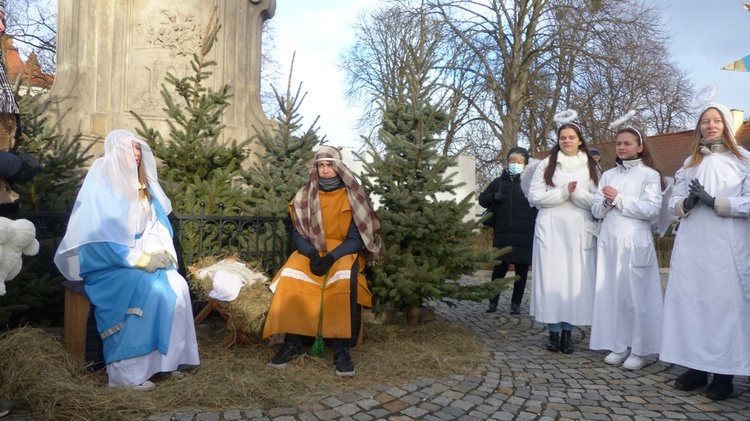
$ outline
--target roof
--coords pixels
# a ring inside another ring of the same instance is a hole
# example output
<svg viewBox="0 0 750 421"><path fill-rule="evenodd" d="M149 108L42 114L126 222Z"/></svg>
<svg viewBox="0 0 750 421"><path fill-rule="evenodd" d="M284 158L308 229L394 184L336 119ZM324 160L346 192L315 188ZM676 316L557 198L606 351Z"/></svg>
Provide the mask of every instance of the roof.
<svg viewBox="0 0 750 421"><path fill-rule="evenodd" d="M677 170L682 167L684 160L692 153L693 134L694 130L688 130L661 135L650 136L647 138L648 146L655 163L664 176L674 176ZM615 141L600 143L595 145L602 155L601 164L604 170L614 167L616 155L615 148ZM735 134L738 144L746 149L750 150L750 121L744 121L740 126Z"/></svg>
<svg viewBox="0 0 750 421"><path fill-rule="evenodd" d="M33 87L45 89L50 89L54 81L54 75L42 73L36 54L30 54L26 63L22 60L17 47L13 46L13 37L5 35L2 39L2 45L3 55L7 71L8 80L13 84L17 82L19 75L22 75L22 86L28 86L29 84Z"/></svg>

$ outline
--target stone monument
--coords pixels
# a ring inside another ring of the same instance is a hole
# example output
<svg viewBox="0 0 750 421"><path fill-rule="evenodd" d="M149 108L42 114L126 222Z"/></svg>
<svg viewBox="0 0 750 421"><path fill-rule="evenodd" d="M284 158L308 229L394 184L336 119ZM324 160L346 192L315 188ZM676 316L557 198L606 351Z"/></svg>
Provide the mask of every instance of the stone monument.
<svg viewBox="0 0 750 421"><path fill-rule="evenodd" d="M110 0L104 1L58 0L58 43L56 79L45 100L44 112L54 122L59 122L63 133L72 134L83 133L83 140L98 142L93 151L100 151L102 138L113 129L135 130L140 125L129 111L134 110L151 126L168 136L163 100L160 93L167 72L181 78L192 71L189 62L198 50L201 37L216 6L216 16L222 26L209 58L216 62L207 85L216 90L225 84L231 85L231 105L224 111L223 122L226 126L220 141L244 140L254 136L254 128L270 124L261 107L260 96L261 64L261 38L263 25L275 12L276 0Z"/></svg>

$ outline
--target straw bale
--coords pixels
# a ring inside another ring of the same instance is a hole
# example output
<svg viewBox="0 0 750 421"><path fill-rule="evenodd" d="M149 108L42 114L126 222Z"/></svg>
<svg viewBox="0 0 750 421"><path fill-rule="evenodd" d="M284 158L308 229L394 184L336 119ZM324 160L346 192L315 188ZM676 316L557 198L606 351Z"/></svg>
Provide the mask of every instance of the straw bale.
<svg viewBox="0 0 750 421"><path fill-rule="evenodd" d="M222 310L231 316L229 323L231 328L242 331L246 328L248 332L259 336L273 296L268 288L269 282L259 282L252 285L246 286L241 289L238 297L232 302L218 301L216 305L220 305ZM212 280L208 277L199 277L195 274L201 269L214 265L222 259L209 256L196 262L188 276L190 286L200 299L207 300L208 294L212 289ZM257 272L261 270L255 264L243 262L233 255L225 258L245 264L248 268Z"/></svg>

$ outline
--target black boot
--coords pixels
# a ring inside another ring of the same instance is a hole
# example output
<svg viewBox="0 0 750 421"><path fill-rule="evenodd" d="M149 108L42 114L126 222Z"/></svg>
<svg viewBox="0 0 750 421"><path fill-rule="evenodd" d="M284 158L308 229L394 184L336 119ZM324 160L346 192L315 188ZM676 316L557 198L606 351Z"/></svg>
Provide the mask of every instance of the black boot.
<svg viewBox="0 0 750 421"><path fill-rule="evenodd" d="M708 381L707 378L707 373L703 371L693 369L689 369L675 380L674 387L679 390L687 391L691 391L699 387L706 385Z"/></svg>
<svg viewBox="0 0 750 421"><path fill-rule="evenodd" d="M558 352L560 348L560 332L549 332L549 338L546 345L546 350L554 352Z"/></svg>
<svg viewBox="0 0 750 421"><path fill-rule="evenodd" d="M510 314L512 315L516 315L520 314L520 304L512 303L511 303L511 309Z"/></svg>
<svg viewBox="0 0 750 421"><path fill-rule="evenodd" d="M572 332L569 330L563 330L561 335L560 348L560 352L566 354L570 354L574 352L574 348L571 336Z"/></svg>
<svg viewBox="0 0 750 421"><path fill-rule="evenodd" d="M733 393L733 375L728 375L714 374L713 379L706 391L706 397L713 400L724 400L729 398Z"/></svg>
<svg viewBox="0 0 750 421"><path fill-rule="evenodd" d="M496 295L490 300L486 313L492 313L496 312L498 305L499 299L499 295Z"/></svg>

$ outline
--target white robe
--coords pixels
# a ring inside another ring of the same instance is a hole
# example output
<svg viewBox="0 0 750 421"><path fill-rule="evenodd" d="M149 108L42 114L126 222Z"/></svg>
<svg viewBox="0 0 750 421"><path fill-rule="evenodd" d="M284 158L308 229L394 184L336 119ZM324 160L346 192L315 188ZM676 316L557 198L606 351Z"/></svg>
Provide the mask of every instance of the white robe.
<svg viewBox="0 0 750 421"><path fill-rule="evenodd" d="M728 152L706 155L698 166L678 170L670 206L679 216L682 201L688 194L690 180L697 178L709 194L716 197L717 209L720 202L728 205L728 216L719 216L715 210L700 202L680 221L671 258L671 268L665 298L663 332L660 359L686 367L719 374L750 375L750 219L750 154L743 150L748 160L743 162Z"/></svg>
<svg viewBox="0 0 750 421"><path fill-rule="evenodd" d="M145 355L121 360L110 363L106 366L110 386L134 386L139 385L150 379L154 374L162 372L167 373L175 371L182 366L196 366L200 364L189 286L184 278L173 268L167 271L167 277L170 285L177 296L174 311L167 354L163 355L157 350ZM144 251L150 253L160 250L168 250L176 262L176 253L168 231L159 222L152 208L143 218L143 211L139 212L138 224L146 224L146 229L131 249L130 254L127 259L133 266L138 260Z"/></svg>
<svg viewBox="0 0 750 421"><path fill-rule="evenodd" d="M643 356L659 353L661 338L663 300L661 283L651 227L651 221L658 217L662 202L662 194L659 174L639 161L632 168L626 168L620 165L604 173L600 181L592 209L593 216L602 220L597 243L596 288L589 348L623 352L630 346L632 354ZM606 186L611 186L619 192L612 205L606 205L602 189Z"/></svg>
<svg viewBox="0 0 750 421"><path fill-rule="evenodd" d="M532 262L532 279L530 305L530 313L538 321L545 323L556 323L565 322L575 325L590 325L592 317L596 262L595 238L597 227L590 211L596 186L589 177L586 153L580 152L576 157L565 157L562 153L558 154L558 163L553 179L554 187L546 185L543 172L549 163L549 158L544 159L536 168L530 185L528 198L531 205L540 208L536 221ZM567 192L569 181L577 181L577 187L572 195Z"/></svg>

